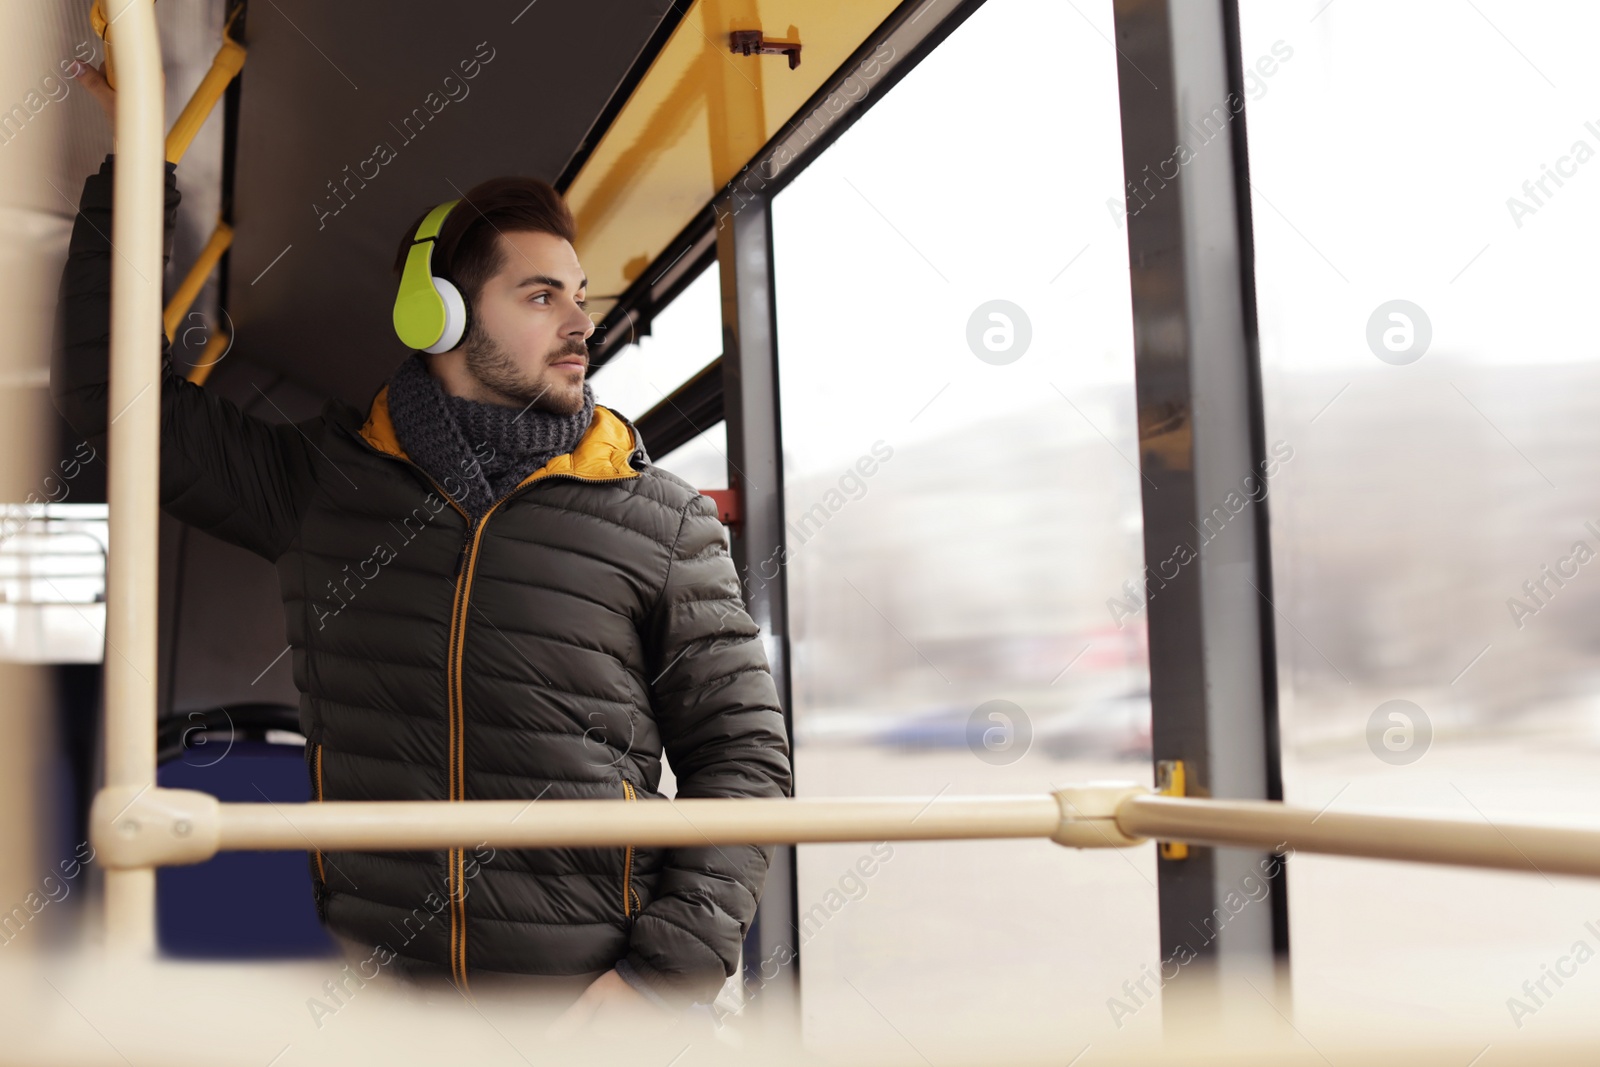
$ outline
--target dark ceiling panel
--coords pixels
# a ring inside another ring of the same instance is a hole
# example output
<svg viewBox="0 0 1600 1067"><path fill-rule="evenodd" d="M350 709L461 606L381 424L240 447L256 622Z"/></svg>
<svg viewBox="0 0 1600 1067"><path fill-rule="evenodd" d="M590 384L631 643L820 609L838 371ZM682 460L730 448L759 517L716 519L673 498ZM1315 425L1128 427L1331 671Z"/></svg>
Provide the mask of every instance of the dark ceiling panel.
<svg viewBox="0 0 1600 1067"><path fill-rule="evenodd" d="M239 122L233 241L226 308L236 330L235 356L282 372L307 387L362 407L407 352L392 330L393 257L403 229L424 210L498 174L524 174L555 181L670 8L670 0L466 0L456 2L329 3L325 0L251 0Z"/></svg>

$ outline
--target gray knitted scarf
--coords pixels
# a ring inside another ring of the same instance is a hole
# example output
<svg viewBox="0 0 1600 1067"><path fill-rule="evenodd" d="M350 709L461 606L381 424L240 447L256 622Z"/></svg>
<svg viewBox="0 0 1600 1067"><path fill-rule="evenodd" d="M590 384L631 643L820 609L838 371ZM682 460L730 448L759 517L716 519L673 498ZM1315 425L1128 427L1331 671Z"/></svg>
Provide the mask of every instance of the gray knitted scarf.
<svg viewBox="0 0 1600 1067"><path fill-rule="evenodd" d="M594 414L595 398L588 380L583 385L584 407L568 417L529 407L525 409L476 401L447 394L416 352L405 360L388 381L387 407L397 435L407 454L453 496L475 521L527 476L554 457L573 451L589 426Z"/></svg>

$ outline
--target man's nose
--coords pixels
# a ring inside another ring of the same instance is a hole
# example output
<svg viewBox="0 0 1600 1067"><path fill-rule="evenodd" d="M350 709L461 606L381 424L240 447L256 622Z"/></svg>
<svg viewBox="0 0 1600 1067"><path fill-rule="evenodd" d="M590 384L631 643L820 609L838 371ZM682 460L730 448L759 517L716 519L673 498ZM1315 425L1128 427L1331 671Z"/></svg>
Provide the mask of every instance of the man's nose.
<svg viewBox="0 0 1600 1067"><path fill-rule="evenodd" d="M596 326L587 313L579 309L577 318L570 324L569 332L579 337L586 339L595 332Z"/></svg>

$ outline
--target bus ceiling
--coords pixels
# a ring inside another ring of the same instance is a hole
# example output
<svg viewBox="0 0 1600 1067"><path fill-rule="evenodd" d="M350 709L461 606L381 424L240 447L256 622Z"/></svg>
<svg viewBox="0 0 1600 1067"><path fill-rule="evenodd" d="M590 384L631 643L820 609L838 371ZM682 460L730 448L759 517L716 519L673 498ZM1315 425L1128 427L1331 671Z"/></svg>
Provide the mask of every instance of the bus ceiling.
<svg viewBox="0 0 1600 1067"><path fill-rule="evenodd" d="M218 299L234 356L320 393L360 405L403 353L371 342L389 334L395 242L422 207L453 198L493 174L526 174L550 180L564 193L578 221L578 242L597 324L627 295L712 251L710 241L684 238L708 219L714 198L733 183L763 180L749 164L808 115L828 116L825 99L899 5L895 0L632 0L455 6L448 21L427 0L401 0L386 6L381 28L362 6L280 0L226 5L227 35L176 37L198 55L167 54L167 66L212 64L214 89L243 64L226 117L222 229L214 212L188 221L197 232L232 233Z"/></svg>

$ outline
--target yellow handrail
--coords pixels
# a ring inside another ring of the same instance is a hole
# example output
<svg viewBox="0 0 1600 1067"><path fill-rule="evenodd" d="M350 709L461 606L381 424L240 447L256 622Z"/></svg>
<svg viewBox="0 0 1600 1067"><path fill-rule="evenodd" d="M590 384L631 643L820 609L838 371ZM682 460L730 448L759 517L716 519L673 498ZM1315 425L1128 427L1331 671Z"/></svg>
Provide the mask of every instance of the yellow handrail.
<svg viewBox="0 0 1600 1067"><path fill-rule="evenodd" d="M241 72L246 56L246 49L231 37L230 30L240 8L236 9L224 29L222 43L211 66L169 132L166 141L166 160L177 163L182 158L217 102L222 96L231 82Z"/></svg>
<svg viewBox="0 0 1600 1067"><path fill-rule="evenodd" d="M211 236L175 293L167 305L163 317L163 328L169 344L175 339L175 332L225 251L230 247L233 236L233 228L220 218Z"/></svg>

